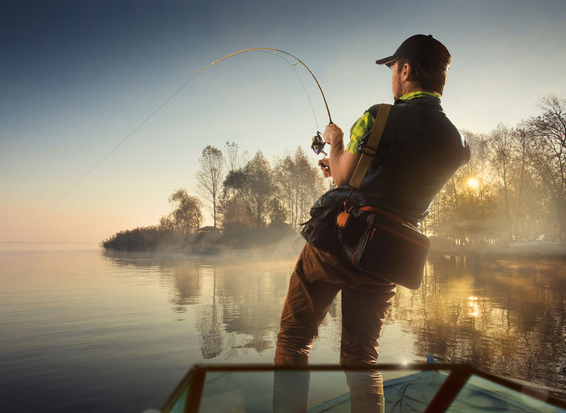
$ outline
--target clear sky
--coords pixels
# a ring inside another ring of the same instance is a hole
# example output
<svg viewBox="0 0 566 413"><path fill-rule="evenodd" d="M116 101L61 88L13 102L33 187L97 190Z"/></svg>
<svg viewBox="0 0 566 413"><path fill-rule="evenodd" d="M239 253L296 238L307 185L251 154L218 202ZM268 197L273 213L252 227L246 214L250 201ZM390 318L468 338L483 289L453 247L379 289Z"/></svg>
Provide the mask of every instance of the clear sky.
<svg viewBox="0 0 566 413"><path fill-rule="evenodd" d="M293 54L309 66L324 90L334 122L346 130L371 104L392 101L390 70L374 64L375 59L391 55L403 40L416 33L432 34L446 45L454 57L443 99L444 110L459 128L486 134L501 123L511 126L539 113L538 98L551 93L566 99L566 83L562 73L566 63L566 2L505 0L435 1L199 1L137 0L29 1L0 1L0 241L97 242L120 230L155 224L171 209L166 197L181 186L195 195L194 177L201 151L207 144L222 148L228 139L253 155L260 148L270 160L300 146L309 151L311 136L329 121L315 82L301 66L295 69L279 55L257 52L238 54L203 71L83 179L79 180L202 68L225 55L244 49L258 47L277 48Z"/></svg>

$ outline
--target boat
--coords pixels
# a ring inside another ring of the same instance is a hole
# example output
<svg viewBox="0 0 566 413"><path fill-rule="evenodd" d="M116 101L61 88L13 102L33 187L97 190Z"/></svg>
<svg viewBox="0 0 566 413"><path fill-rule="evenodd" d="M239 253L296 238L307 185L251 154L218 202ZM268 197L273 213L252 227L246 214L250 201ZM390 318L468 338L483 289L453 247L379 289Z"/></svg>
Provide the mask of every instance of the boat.
<svg viewBox="0 0 566 413"><path fill-rule="evenodd" d="M284 368L271 365L194 365L170 396L161 409L161 413L271 413L273 404L273 381L276 374L288 374L290 381L308 377L310 384L308 399L308 413L351 413L350 396L344 373L355 372L359 373L379 371L383 377L384 413L477 413L513 412L520 413L566 413L566 400L555 397L540 389L522 383L497 376L468 365L428 364L395 365L391 364L379 365L376 369L360 368L346 370L339 366L311 366L299 368Z"/></svg>

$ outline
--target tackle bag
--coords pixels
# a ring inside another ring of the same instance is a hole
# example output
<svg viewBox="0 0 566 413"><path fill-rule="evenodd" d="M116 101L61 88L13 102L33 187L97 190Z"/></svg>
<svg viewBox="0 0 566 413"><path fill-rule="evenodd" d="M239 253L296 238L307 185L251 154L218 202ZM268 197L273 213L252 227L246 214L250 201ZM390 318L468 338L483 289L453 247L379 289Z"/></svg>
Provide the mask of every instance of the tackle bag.
<svg viewBox="0 0 566 413"><path fill-rule="evenodd" d="M422 281L424 268L430 245L428 237L423 234L413 225L386 211L367 206L340 212L337 217L336 222L343 256L357 268L375 276L410 289L418 289Z"/></svg>
<svg viewBox="0 0 566 413"><path fill-rule="evenodd" d="M346 201L342 212L337 215L336 223L343 256L359 269L376 276L411 289L418 289L422 281L424 268L430 245L430 240L413 225L390 212L368 206L358 207L353 203ZM349 182L352 191L359 188L370 164L377 151L381 137L385 128L391 105L387 104L380 104L371 133L363 150L355 170Z"/></svg>

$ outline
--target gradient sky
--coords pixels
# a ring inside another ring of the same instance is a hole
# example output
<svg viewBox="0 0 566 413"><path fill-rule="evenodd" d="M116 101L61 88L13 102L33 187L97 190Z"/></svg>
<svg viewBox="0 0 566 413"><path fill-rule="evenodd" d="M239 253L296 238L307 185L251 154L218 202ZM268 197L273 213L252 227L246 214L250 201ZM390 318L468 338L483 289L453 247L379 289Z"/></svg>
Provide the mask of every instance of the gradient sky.
<svg viewBox="0 0 566 413"><path fill-rule="evenodd" d="M300 66L293 70L286 56L257 52L240 54L204 70L87 176L79 180L197 72L210 63L237 50L258 47L276 48L292 53L309 66L324 90L334 122L346 130L371 104L392 101L390 70L373 64L376 59L392 54L402 41L414 33L432 34L446 45L454 57L443 99L443 107L458 128L485 134L501 123L511 126L539 113L538 99L552 93L566 99L566 83L562 74L566 61L566 2L560 1L307 1L124 1L0 1L0 241L97 242L121 230L155 224L171 210L166 198L178 187L195 194L194 177L202 149L209 144L221 148L228 139L253 155L260 148L270 160L300 146L309 151L311 136L329 121L314 80Z"/></svg>

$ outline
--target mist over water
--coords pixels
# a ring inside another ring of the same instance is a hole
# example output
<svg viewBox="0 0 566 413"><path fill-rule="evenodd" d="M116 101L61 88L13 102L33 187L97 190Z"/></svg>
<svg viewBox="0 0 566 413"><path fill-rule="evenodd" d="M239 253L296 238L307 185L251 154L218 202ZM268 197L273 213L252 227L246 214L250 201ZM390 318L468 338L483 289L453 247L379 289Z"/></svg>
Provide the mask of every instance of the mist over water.
<svg viewBox="0 0 566 413"><path fill-rule="evenodd" d="M144 254L108 253L95 249L57 250L48 249L31 251L0 251L0 398L0 410L15 412L136 412L159 407L193 363L272 363L279 318L295 258L278 259L276 250L271 254L244 252L229 256L190 257L170 254ZM384 363L422 362L429 352L440 362L469 363L494 373L534 383L555 394L566 395L566 338L564 306L566 302L566 277L563 260L483 257L468 258L433 255L429 259L425 280L421 289L414 292L400 287L382 336L380 361ZM324 323L312 353L312 363L337 363L340 337L340 299L338 295Z"/></svg>

